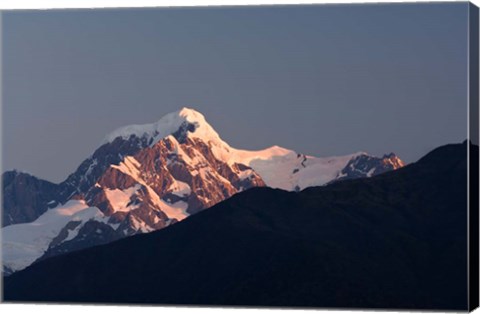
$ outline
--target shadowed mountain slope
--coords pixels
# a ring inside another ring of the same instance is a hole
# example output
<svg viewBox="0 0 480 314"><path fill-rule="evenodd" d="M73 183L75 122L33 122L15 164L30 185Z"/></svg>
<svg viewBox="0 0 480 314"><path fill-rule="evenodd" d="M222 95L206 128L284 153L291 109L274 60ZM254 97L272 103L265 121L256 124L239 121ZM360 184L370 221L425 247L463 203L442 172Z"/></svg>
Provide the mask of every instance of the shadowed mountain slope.
<svg viewBox="0 0 480 314"><path fill-rule="evenodd" d="M369 178L337 182L327 186L310 188L298 193L266 188L254 188L236 195L171 227L147 234L137 235L105 245L47 259L5 278L4 295L6 301L123 303L162 304L200 304L205 305L335 307L467 310L467 147L465 143L443 146L433 151L417 162L395 171Z"/></svg>

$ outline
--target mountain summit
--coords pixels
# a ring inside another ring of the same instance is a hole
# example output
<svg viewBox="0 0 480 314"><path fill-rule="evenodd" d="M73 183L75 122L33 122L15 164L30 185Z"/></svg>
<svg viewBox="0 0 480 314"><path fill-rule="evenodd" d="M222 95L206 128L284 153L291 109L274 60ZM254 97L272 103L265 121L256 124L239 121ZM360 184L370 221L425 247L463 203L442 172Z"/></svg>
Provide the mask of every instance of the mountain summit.
<svg viewBox="0 0 480 314"><path fill-rule="evenodd" d="M192 138L196 138L206 142L210 142L229 146L221 140L218 134L207 122L202 114L196 110L185 107L180 110L167 114L155 123L139 125L131 125L119 128L106 136L103 144L112 142L119 138L126 140L133 136L139 138L144 138L151 145L170 135L181 136L180 132L184 136L188 135ZM188 131L192 134L187 134Z"/></svg>
<svg viewBox="0 0 480 314"><path fill-rule="evenodd" d="M222 140L218 134L200 112L185 107L178 111L168 114L155 123L142 125L131 125L117 129L106 137L104 143L111 143L120 138L124 140L135 138L140 138L144 144L151 146L171 135L181 144L185 144L189 138L191 142L201 142L207 145L213 157L230 165L237 164L247 165L256 171L268 186L288 190L301 190L307 187L322 185L341 179L347 179L372 176L390 170L394 170L404 166L403 162L393 153L385 155L381 158L370 156L366 153L360 152L344 156L325 158L318 158L301 154L278 146L274 146L258 151L252 151L235 149Z"/></svg>
<svg viewBox="0 0 480 314"><path fill-rule="evenodd" d="M340 180L368 177L402 167L404 163L393 154L378 158L362 152L340 157L320 158L309 156L276 146L258 151L241 150L229 146L209 124L201 113L189 108L184 109L168 114L155 123L122 127L106 136L101 146L89 157L63 182L57 185L22 174L8 172L3 175L4 208L3 251L5 271L10 272L22 269L39 259L109 242L138 233L145 233L164 228L247 189L264 186L291 191L299 191L311 186L321 186Z"/></svg>

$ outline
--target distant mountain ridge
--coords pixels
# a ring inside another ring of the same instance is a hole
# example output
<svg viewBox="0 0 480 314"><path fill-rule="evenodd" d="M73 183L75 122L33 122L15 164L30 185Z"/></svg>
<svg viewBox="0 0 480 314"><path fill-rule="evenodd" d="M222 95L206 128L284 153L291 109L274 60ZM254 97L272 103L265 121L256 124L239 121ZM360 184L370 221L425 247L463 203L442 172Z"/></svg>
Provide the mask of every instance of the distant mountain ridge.
<svg viewBox="0 0 480 314"><path fill-rule="evenodd" d="M135 236L102 246L50 258L35 264L5 279L4 292L5 301L159 304L238 306L404 309L427 310L468 310L467 271L467 144L445 145L434 150L416 162L400 169L369 178L338 181L323 187L311 187L296 193L261 186L240 193L204 211L168 228L147 234ZM471 146L471 150L478 152L478 146Z"/></svg>
<svg viewBox="0 0 480 314"><path fill-rule="evenodd" d="M27 173L14 170L5 172L2 176L3 197L2 216L2 227L13 224L29 222L33 221L45 212L49 208L55 207L58 203L52 200L58 195L59 191L58 185L44 180L39 179Z"/></svg>
<svg viewBox="0 0 480 314"><path fill-rule="evenodd" d="M239 150L228 145L208 123L202 114L192 109L184 108L176 112L168 114L153 124L127 126L119 129L106 136L103 144L60 184L53 184L26 174L11 172L4 173L3 231L4 265L11 271L22 269L36 260L108 242L139 233L145 233L164 228L206 208L210 207L242 191L255 187L267 186L292 191L299 191L311 186L325 185L335 181L372 176L402 167L404 163L393 153L380 158L361 153L338 157L318 158L301 154L276 146L258 151ZM45 227L38 228L30 224L41 218ZM24 236L17 236L21 229ZM51 213L62 213L59 217Z"/></svg>

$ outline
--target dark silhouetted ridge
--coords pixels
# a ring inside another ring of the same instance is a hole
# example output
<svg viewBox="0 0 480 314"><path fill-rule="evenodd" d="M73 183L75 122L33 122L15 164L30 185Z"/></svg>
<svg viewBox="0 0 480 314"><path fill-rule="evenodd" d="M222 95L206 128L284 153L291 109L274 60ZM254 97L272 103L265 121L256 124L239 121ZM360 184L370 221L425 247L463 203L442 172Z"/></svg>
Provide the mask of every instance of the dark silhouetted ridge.
<svg viewBox="0 0 480 314"><path fill-rule="evenodd" d="M153 233L135 236L108 244L44 260L5 279L5 301L125 303L163 304L234 305L239 306L361 308L467 310L467 179L466 143L439 147L417 162L398 170L370 178L339 182L323 187L310 188L298 193L264 188L252 188L170 227Z"/></svg>

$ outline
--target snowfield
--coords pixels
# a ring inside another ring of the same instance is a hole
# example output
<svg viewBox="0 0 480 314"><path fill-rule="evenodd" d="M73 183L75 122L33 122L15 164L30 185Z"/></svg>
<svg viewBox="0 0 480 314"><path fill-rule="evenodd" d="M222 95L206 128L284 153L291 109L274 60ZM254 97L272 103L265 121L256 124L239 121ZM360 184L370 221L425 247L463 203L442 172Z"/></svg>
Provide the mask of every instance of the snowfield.
<svg viewBox="0 0 480 314"><path fill-rule="evenodd" d="M15 271L21 270L28 266L41 256L48 248L51 242L70 221L77 221L82 224L91 219L97 219L101 220L104 216L102 212L96 207L88 207L84 201L70 200L66 204L50 209L33 222L29 223L10 225L6 227L2 228L2 257L4 265ZM75 234L69 234L68 239L74 238Z"/></svg>

